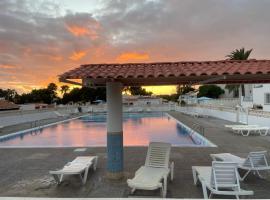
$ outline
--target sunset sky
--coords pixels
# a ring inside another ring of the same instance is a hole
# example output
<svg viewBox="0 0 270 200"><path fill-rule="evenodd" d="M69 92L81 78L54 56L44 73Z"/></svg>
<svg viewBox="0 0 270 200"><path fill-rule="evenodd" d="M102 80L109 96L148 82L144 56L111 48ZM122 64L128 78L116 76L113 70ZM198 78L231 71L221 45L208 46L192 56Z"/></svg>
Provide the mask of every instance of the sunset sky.
<svg viewBox="0 0 270 200"><path fill-rule="evenodd" d="M225 59L225 55L237 48L254 48L251 58L262 59L270 59L270 11L270 0L159 0L53 0L0 0L0 88L14 88L20 93L45 86L50 82L56 82L58 75L81 64L92 63L156 62L161 61L189 61L220 60ZM167 87L157 88L149 87L156 93L174 93L174 87Z"/></svg>

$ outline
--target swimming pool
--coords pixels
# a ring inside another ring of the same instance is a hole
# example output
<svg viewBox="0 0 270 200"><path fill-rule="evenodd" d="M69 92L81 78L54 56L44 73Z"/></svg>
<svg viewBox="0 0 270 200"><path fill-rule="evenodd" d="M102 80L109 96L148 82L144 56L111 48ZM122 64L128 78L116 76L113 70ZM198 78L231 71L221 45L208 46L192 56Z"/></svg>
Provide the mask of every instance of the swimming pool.
<svg viewBox="0 0 270 200"><path fill-rule="evenodd" d="M106 141L107 137L106 130L106 114L92 114L80 118L56 124L32 131L20 132L0 137L0 147L76 147L99 146L106 146ZM150 141L162 141L171 143L174 146L215 146L212 143L191 129L167 114L159 112L155 112L151 113L123 113L124 146L147 146Z"/></svg>

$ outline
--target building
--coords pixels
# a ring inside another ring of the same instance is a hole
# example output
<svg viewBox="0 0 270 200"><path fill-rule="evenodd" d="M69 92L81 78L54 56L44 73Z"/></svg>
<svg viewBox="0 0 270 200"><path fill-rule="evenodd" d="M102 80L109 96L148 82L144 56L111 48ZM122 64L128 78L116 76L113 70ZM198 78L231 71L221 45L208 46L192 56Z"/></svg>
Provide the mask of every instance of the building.
<svg viewBox="0 0 270 200"><path fill-rule="evenodd" d="M47 104L41 103L30 103L28 104L21 104L20 106L20 110L30 110L45 109L52 107Z"/></svg>
<svg viewBox="0 0 270 200"><path fill-rule="evenodd" d="M1 100L0 98L0 111L14 110L18 110L19 108L20 107L12 102L6 100L2 98Z"/></svg>
<svg viewBox="0 0 270 200"><path fill-rule="evenodd" d="M159 105L163 104L163 99L155 96L142 96L138 95L134 96L130 95L123 95L123 105L130 106L137 106L154 105Z"/></svg>
<svg viewBox="0 0 270 200"><path fill-rule="evenodd" d="M197 104L198 102L197 97L198 91L191 91L187 93L179 96L178 100L181 105L184 101L184 104Z"/></svg>
<svg viewBox="0 0 270 200"><path fill-rule="evenodd" d="M245 85L245 93L243 97L242 98L242 103L243 107L247 107L257 109L263 109L261 110L270 112L270 84L247 84L249 85Z"/></svg>

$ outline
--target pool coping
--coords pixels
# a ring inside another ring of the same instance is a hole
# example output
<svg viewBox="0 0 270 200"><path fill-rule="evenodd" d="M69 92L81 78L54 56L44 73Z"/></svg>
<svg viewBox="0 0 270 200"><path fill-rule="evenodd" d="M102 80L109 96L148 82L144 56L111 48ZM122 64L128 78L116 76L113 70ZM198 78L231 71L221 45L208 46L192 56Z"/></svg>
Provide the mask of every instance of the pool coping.
<svg viewBox="0 0 270 200"><path fill-rule="evenodd" d="M179 124L184 127L190 132L192 131L195 136L207 142L210 145L204 146L197 145L195 144L194 146L192 145L187 146L189 147L201 147L199 148L210 147L218 147L218 146L209 140L205 137L203 136L199 133L183 123L168 113L166 112L167 115L172 118Z"/></svg>
<svg viewBox="0 0 270 200"><path fill-rule="evenodd" d="M204 148L217 147L217 145L216 145L206 138L177 119L171 115L167 112L160 112L163 113L173 119L179 124L184 127L191 132L192 131L195 135L208 143L210 145L204 146L202 145L192 144L172 145L172 147L186 147L190 148L191 147L200 148ZM0 140L3 139L13 136L16 136L21 134L24 133L37 130L58 124L74 120L83 117L91 115L90 113L87 114L63 120L32 128L19 131L12 133L6 135L0 136ZM81 147L89 148L93 147L94 148L98 147L102 148L106 147L106 145L102 146L98 145L92 145L90 146L0 146L0 149L17 148L83 148ZM126 147L146 147L149 145L138 145L136 146L123 146Z"/></svg>
<svg viewBox="0 0 270 200"><path fill-rule="evenodd" d="M70 121L76 119L90 115L89 113L87 114L75 117L70 118L68 119L62 120L55 122L43 125L38 126L33 128L21 130L22 131L18 131L11 133L1 136L0 135L0 140L3 139L13 136L16 136L21 134L24 133L32 131L39 130L43 128L51 126L62 123ZM0 147L0 148L4 148L2 147Z"/></svg>

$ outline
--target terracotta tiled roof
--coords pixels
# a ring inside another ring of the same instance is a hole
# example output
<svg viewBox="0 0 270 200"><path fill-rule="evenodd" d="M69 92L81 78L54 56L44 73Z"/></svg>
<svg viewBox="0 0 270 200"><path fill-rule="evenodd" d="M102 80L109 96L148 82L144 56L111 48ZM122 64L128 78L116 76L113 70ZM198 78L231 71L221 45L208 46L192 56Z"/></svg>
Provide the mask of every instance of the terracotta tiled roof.
<svg viewBox="0 0 270 200"><path fill-rule="evenodd" d="M1 100L0 98L0 110L10 110L19 109L19 106L11 102L5 100Z"/></svg>
<svg viewBox="0 0 270 200"><path fill-rule="evenodd" d="M171 79L182 83L190 81L190 77L197 81L202 80L207 77L226 76L237 75L238 79L235 81L248 82L253 81L247 79L253 75L267 75L270 83L270 60L248 60L242 61L223 60L219 61L187 62L174 62L152 63L138 63L116 64L86 64L65 73L60 76L60 80L69 79L87 79L97 82L102 80L115 79L124 81L130 79L134 80L138 79ZM263 82L268 82L267 80L263 80ZM232 83L235 80L231 80Z"/></svg>

